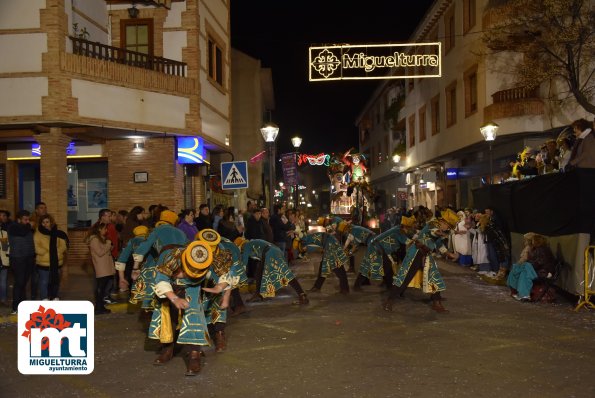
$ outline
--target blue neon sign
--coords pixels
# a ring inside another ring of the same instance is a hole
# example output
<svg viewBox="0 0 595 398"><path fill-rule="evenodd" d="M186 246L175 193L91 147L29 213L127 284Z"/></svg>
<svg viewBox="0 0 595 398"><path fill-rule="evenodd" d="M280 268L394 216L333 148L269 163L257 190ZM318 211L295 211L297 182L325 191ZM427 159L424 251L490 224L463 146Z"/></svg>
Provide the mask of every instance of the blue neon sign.
<svg viewBox="0 0 595 398"><path fill-rule="evenodd" d="M177 137L177 155L178 163L183 164L200 164L205 163L206 157L206 152L204 146L204 140L200 137Z"/></svg>

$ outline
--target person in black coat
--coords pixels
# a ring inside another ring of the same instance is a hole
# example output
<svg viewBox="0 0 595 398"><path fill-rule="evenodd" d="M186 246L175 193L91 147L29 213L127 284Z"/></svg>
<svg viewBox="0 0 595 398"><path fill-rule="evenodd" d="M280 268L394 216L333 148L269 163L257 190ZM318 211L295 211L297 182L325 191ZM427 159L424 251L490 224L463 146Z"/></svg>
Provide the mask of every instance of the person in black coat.
<svg viewBox="0 0 595 398"><path fill-rule="evenodd" d="M26 299L26 286L30 279L33 273L35 265L35 247L33 237L33 231L30 224L30 213L26 210L20 210L16 216L16 222L9 225L8 230L8 238L10 250L10 264L14 274L14 284L13 293L12 314L16 314L20 303Z"/></svg>

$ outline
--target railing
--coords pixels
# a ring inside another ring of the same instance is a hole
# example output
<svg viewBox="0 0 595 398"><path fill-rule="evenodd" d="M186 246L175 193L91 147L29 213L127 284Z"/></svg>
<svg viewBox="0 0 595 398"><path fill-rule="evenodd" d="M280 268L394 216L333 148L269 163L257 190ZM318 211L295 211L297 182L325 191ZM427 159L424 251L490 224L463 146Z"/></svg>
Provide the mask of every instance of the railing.
<svg viewBox="0 0 595 398"><path fill-rule="evenodd" d="M142 53L102 44L98 42L94 42L70 36L73 46L73 53L79 55L127 65L140 68L152 70L166 74L185 77L186 75L186 63L160 57L152 56Z"/></svg>
<svg viewBox="0 0 595 398"><path fill-rule="evenodd" d="M533 88L520 87L499 91L493 94L492 93L493 102L496 103L506 102L510 101L528 99L533 99L538 98L538 88Z"/></svg>

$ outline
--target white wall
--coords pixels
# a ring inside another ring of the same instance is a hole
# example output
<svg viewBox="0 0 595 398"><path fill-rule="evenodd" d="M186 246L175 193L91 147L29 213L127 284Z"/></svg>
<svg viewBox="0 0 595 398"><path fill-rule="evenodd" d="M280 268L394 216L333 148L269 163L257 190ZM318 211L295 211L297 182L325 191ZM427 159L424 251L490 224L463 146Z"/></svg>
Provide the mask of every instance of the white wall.
<svg viewBox="0 0 595 398"><path fill-rule="evenodd" d="M185 128L185 118L189 111L189 99L181 97L138 90L80 80L72 79L72 96L78 99L79 116L85 117L158 126L166 128Z"/></svg>
<svg viewBox="0 0 595 398"><path fill-rule="evenodd" d="M39 11L46 7L46 0L0 0L0 29L17 29L40 28L40 16Z"/></svg>
<svg viewBox="0 0 595 398"><path fill-rule="evenodd" d="M29 33L27 34L16 34L0 35L0 54L4 55L0 57L0 73L38 72L42 71L42 53L47 52L47 35L44 33ZM18 56L8 56L8 54L18 54Z"/></svg>
<svg viewBox="0 0 595 398"><path fill-rule="evenodd" d="M181 16L182 12L186 11L186 2L171 2L171 8L168 12L167 18L164 23L164 28L172 28L181 27L182 23Z"/></svg>
<svg viewBox="0 0 595 398"><path fill-rule="evenodd" d="M230 92L230 72L230 51L231 45L229 39L229 12L226 4L220 0L199 1L200 31L199 49L200 53L200 65L201 105L200 109L202 123L201 128L201 133L216 140L220 143L224 143L226 138L230 133L230 124L229 105L231 101ZM218 37L225 42L219 43L224 49L224 92L216 87L207 78L207 44L206 39L208 35L206 28L207 24Z"/></svg>
<svg viewBox="0 0 595 398"><path fill-rule="evenodd" d="M0 116L17 116L38 115L42 115L42 97L48 96L48 79L45 77L23 77L21 78L8 78L0 79Z"/></svg>
<svg viewBox="0 0 595 398"><path fill-rule="evenodd" d="M166 58L182 62L182 49L187 46L187 31L175 31L169 32L165 31L163 34L163 57Z"/></svg>

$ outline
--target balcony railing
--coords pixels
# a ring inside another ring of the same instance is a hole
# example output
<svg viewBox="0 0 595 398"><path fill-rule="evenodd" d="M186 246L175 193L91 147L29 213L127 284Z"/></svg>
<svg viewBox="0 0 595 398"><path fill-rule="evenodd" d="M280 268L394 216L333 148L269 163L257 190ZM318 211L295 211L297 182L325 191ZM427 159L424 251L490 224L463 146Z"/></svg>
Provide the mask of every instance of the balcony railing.
<svg viewBox="0 0 595 398"><path fill-rule="evenodd" d="M492 93L493 103L499 103L513 101L517 100L534 99L538 98L538 88L531 88L520 87L499 91L493 94Z"/></svg>
<svg viewBox="0 0 595 398"><path fill-rule="evenodd" d="M155 71L170 75L186 77L186 63L133 51L128 50L82 39L70 36L73 46L73 53L78 55L127 65Z"/></svg>

